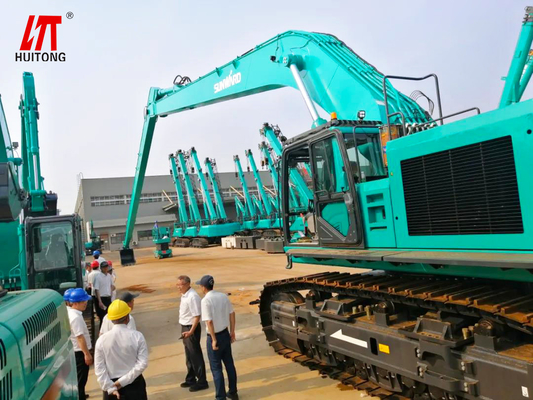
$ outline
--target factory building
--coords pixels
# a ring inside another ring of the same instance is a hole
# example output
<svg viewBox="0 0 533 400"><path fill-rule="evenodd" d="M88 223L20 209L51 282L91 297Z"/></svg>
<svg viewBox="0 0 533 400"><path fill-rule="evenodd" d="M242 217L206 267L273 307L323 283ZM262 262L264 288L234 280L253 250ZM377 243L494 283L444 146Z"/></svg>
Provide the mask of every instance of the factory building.
<svg viewBox="0 0 533 400"><path fill-rule="evenodd" d="M75 210L83 219L85 228L92 219L97 234L105 241L104 250L120 250L124 239L134 177L80 179ZM158 225L172 227L177 218L177 195L175 185L170 175L145 176L135 227L132 239L132 247L148 247L153 245L152 238L152 229L156 220ZM235 196L242 198L242 188L239 180L233 172L222 172L218 174L220 189L228 219L235 220L236 215L235 204ZM260 171L261 177L267 193L276 194L270 175L267 171ZM204 217L203 201L197 177L191 174L200 211ZM244 174L251 194L258 196L258 191L252 172L245 172ZM210 196L214 200L214 196L209 182ZM83 235L87 237L87 228Z"/></svg>

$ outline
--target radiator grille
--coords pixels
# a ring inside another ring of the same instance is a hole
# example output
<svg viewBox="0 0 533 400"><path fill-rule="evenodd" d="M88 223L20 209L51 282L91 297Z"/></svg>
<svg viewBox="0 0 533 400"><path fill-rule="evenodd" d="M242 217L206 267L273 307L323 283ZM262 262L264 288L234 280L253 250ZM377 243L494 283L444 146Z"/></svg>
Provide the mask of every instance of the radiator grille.
<svg viewBox="0 0 533 400"><path fill-rule="evenodd" d="M57 322L55 326L31 348L31 371L33 372L39 365L47 356L50 352L61 339L61 333L60 322Z"/></svg>
<svg viewBox="0 0 533 400"><path fill-rule="evenodd" d="M401 165L409 235L462 235L485 234L510 234L523 233L523 226L511 137L507 136L495 139L402 161Z"/></svg>
<svg viewBox="0 0 533 400"><path fill-rule="evenodd" d="M5 374L3 378L0 379L0 400L11 400L13 397L12 370Z"/></svg>
<svg viewBox="0 0 533 400"><path fill-rule="evenodd" d="M0 339L0 371L4 369L7 365L7 353L5 345L2 339Z"/></svg>
<svg viewBox="0 0 533 400"><path fill-rule="evenodd" d="M24 321L23 324L26 336L26 344L28 344L34 339L50 325L53 321L57 319L57 309L54 303L50 303L31 317Z"/></svg>

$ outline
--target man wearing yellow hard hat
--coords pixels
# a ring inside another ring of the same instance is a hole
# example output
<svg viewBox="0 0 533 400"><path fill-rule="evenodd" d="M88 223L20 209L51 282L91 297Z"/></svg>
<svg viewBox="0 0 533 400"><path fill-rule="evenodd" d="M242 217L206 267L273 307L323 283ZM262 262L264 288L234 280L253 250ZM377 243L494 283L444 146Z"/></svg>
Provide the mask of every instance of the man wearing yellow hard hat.
<svg viewBox="0 0 533 400"><path fill-rule="evenodd" d="M113 323L113 328L99 337L95 349L95 372L98 382L104 393L104 399L113 400L123 398L130 400L147 400L146 384L142 374L148 364L148 349L143 333L128 328L131 309L126 302L117 299L110 304L107 315L108 319Z"/></svg>

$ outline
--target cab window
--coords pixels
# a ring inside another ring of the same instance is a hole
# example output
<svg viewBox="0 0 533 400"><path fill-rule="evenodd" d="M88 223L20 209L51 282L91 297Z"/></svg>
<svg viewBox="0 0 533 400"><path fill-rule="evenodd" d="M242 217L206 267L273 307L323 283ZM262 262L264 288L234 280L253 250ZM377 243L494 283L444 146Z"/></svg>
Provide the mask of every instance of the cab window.
<svg viewBox="0 0 533 400"><path fill-rule="evenodd" d="M338 193L348 191L349 189L340 148L336 137L331 137L316 143L312 146L315 175L315 193L320 197L334 193Z"/></svg>

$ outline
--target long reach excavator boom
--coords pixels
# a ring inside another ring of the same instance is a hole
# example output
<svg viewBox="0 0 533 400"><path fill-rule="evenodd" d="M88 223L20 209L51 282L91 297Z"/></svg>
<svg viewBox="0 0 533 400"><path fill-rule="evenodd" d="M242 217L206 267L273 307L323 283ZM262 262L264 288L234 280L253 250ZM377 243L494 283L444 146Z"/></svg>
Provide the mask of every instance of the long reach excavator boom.
<svg viewBox="0 0 533 400"><path fill-rule="evenodd" d="M135 264L134 254L130 246L155 127L158 118L192 109L284 87L290 87L299 90L311 115L313 126L318 126L326 122L318 114L316 104L329 114L335 112L339 119L356 120L359 111L364 110L367 120L387 121L392 116L403 119L404 124L415 124L428 122L429 116L415 101L394 89L381 72L357 55L344 43L332 35L299 31L289 31L272 38L224 65L193 81L186 77L177 76L172 87L164 89L152 87L149 92L127 224L121 257L122 265ZM439 101L439 114L442 114Z"/></svg>

